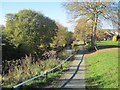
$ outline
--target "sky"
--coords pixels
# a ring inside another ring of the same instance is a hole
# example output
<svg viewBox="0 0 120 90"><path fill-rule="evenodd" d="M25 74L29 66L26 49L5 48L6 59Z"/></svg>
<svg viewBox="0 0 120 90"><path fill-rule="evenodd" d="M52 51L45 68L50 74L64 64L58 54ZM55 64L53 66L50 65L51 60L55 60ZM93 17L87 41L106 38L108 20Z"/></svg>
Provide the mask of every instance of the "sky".
<svg viewBox="0 0 120 90"><path fill-rule="evenodd" d="M64 26L68 28L68 31L74 31L74 27L72 23L69 23L70 17L70 15L68 15L66 10L65 9L62 5L63 2L56 0L57 1L53 0L52 1L50 0L51 1L47 0L43 1L44 0L39 1L41 0L29 0L29 3L28 0L26 0L26 3L25 0L15 0L17 1L13 0L4 0L4 1L2 0L0 3L0 24L1 24L5 25L6 21L5 23L6 20L5 15L9 13L10 13L14 14L19 12L20 10L29 9L37 11L39 11L45 16L51 18L51 19L56 21L63 25ZM106 29L112 29L113 27L111 23L106 23L108 22L103 20L101 21L105 24L101 26L103 27L101 28ZM65 0L61 0L63 1Z"/></svg>
<svg viewBox="0 0 120 90"><path fill-rule="evenodd" d="M5 25L6 17L4 16L8 13L13 13L13 14L17 13L21 10L25 9L29 9L37 11L39 11L45 16L51 18L51 19L56 21L63 25L63 26L68 27L69 32L70 31L73 31L73 27L72 24L69 23L69 18L67 17L69 17L65 9L62 5L62 2L2 2L2 13L0 17L3 17L0 19L2 19L0 23L1 24Z"/></svg>

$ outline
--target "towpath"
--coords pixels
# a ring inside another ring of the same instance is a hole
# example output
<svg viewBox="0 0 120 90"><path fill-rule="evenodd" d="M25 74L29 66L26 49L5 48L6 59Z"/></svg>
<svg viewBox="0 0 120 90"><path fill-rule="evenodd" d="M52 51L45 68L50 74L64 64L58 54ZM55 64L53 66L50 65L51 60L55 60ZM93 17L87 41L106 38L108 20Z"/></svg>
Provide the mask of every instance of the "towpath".
<svg viewBox="0 0 120 90"><path fill-rule="evenodd" d="M85 89L85 85L84 70L84 50L83 45L80 45L80 50L75 56L75 61L74 59L73 63L70 68L67 72L65 76L60 79L61 81L62 79L62 84L58 87L61 88L78 88Z"/></svg>

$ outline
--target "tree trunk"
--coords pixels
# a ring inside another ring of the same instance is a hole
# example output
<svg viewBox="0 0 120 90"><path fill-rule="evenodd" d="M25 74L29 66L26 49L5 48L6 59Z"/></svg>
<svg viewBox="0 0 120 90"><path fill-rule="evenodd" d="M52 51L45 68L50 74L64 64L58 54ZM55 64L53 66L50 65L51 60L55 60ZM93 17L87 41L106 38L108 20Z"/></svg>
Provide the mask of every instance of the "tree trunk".
<svg viewBox="0 0 120 90"><path fill-rule="evenodd" d="M94 49L95 43L96 31L97 27L97 23L98 15L96 13L95 16L93 28L93 33L91 39L91 48Z"/></svg>
<svg viewBox="0 0 120 90"><path fill-rule="evenodd" d="M84 45L86 45L86 41L84 39Z"/></svg>

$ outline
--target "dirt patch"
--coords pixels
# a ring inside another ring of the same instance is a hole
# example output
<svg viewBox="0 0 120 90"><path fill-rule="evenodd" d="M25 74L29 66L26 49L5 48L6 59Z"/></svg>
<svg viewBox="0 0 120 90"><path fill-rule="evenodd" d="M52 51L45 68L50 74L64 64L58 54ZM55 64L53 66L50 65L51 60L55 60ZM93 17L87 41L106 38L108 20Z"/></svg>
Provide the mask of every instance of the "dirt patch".
<svg viewBox="0 0 120 90"><path fill-rule="evenodd" d="M118 50L120 48L110 48L108 49L98 50L98 52L109 52L107 51L111 52L115 50Z"/></svg>

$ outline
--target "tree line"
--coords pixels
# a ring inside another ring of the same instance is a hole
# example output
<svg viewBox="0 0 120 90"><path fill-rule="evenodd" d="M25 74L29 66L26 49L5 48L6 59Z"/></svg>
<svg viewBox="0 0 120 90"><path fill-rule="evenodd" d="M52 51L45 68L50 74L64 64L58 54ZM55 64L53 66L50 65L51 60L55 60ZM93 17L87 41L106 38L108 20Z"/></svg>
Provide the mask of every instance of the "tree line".
<svg viewBox="0 0 120 90"><path fill-rule="evenodd" d="M72 32L67 31L67 28L63 26L57 22L45 16L39 12L32 10L24 9L26 10L22 10L15 14L7 14L6 16L7 20L6 22L6 26L1 26L0 28L2 31L2 59L4 60L20 58L26 55L33 54L31 55L36 55L40 57L42 57L42 54L46 51L52 50L54 49L58 49L64 46L72 41Z"/></svg>

